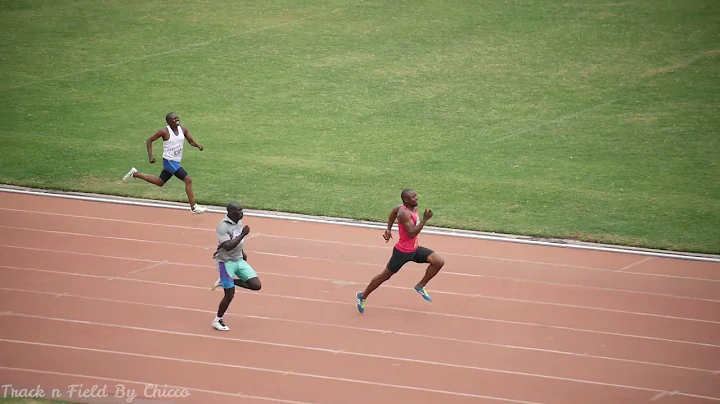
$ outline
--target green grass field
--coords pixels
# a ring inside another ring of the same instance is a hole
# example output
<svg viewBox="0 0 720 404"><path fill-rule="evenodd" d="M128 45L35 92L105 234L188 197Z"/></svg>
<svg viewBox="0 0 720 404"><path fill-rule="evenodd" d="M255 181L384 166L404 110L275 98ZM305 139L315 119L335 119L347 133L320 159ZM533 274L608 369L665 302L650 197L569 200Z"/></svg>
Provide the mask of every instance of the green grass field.
<svg viewBox="0 0 720 404"><path fill-rule="evenodd" d="M247 207L384 221L403 187L413 187L421 195L421 208L433 207L432 225L720 254L720 2L709 0L565 0L420 0L370 1L352 0L205 1L201 0L100 2L91 0L0 0L1 99L0 182L38 187L186 201L182 184L175 179L162 189L138 180L124 185L120 179L131 166L157 175L162 167L147 162L144 140L164 124L164 114L174 110L206 151L186 147L184 165L192 175L199 203L224 205L230 199L240 199Z"/></svg>

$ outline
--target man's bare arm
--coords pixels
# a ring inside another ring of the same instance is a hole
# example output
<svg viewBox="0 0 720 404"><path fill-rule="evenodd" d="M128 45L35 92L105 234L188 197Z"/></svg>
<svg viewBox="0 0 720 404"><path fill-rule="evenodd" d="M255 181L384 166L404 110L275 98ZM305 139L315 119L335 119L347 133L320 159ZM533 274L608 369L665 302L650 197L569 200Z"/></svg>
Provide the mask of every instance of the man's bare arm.
<svg viewBox="0 0 720 404"><path fill-rule="evenodd" d="M228 251L229 251L237 247L244 238L250 231L249 225L245 225L241 231L240 235L236 238L225 241L219 245L219 247Z"/></svg>
<svg viewBox="0 0 720 404"><path fill-rule="evenodd" d="M182 127L185 137L190 145L197 148L201 151L203 150L203 147L195 141L191 134L189 130L188 130L184 127Z"/></svg>
<svg viewBox="0 0 720 404"><path fill-rule="evenodd" d="M398 205L390 212L387 224L387 230L391 230L394 223L397 218L399 210L402 205Z"/></svg>
<svg viewBox="0 0 720 404"><path fill-rule="evenodd" d="M152 147L152 143L158 139L164 137L165 133L167 133L165 129L164 128L157 131L157 132L147 139L146 143L148 155L149 162L151 163L155 163L155 159L153 155Z"/></svg>
<svg viewBox="0 0 720 404"><path fill-rule="evenodd" d="M390 212L387 224L387 227L385 231L383 236L387 243L388 240L392 238L392 232L391 234L392 227L397 217L399 210L402 205L398 205Z"/></svg>

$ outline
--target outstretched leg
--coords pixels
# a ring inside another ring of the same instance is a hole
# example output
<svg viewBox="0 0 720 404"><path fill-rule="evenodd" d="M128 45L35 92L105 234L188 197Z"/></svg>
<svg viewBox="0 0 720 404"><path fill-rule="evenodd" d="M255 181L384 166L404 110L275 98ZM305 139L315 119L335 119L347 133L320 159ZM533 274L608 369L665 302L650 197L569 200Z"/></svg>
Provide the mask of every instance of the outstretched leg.
<svg viewBox="0 0 720 404"><path fill-rule="evenodd" d="M388 280L404 266L408 262L414 258L415 253L404 253L394 248L392 254L384 270L373 278L372 279L364 291L356 293L357 304L357 308L360 313L364 312L366 300L370 294L382 284Z"/></svg>
<svg viewBox="0 0 720 404"><path fill-rule="evenodd" d="M380 273L372 278L365 290L356 294L358 311L363 314L365 305L366 300L371 293L376 289L383 283L390 279L394 274L387 267Z"/></svg>
<svg viewBox="0 0 720 404"><path fill-rule="evenodd" d="M435 277L444 265L444 259L434 252L428 256L427 261L429 264L426 270L424 277L418 282L414 288L417 292L421 294L426 300L431 301L433 300L431 298L425 290L425 287L430 280Z"/></svg>
<svg viewBox="0 0 720 404"><path fill-rule="evenodd" d="M229 331L229 327L226 326L224 322L223 317L234 297L235 291L234 285L233 287L224 289L224 296L219 305L217 313L215 318L212 324L215 329L222 331Z"/></svg>
<svg viewBox="0 0 720 404"><path fill-rule="evenodd" d="M218 287L222 287L224 292L224 296L219 305L217 313L212 325L216 329L222 331L228 331L229 329L225 324L223 320L223 316L225 313L234 297L235 291L235 286L233 279L236 268L235 262L231 261L226 262L216 261L219 277L212 288L213 290Z"/></svg>
<svg viewBox="0 0 720 404"><path fill-rule="evenodd" d="M192 178L188 175L183 178L183 182L185 183L185 189L191 209L195 208L195 200L194 193L192 187Z"/></svg>
<svg viewBox="0 0 720 404"><path fill-rule="evenodd" d="M217 261L217 267L220 277L213 287L213 289L221 285L224 291L224 296L219 305L216 317L212 323L213 327L221 331L228 331L229 329L225 324L222 318L234 297L235 291L235 286L233 279L237 267L237 263L233 261L223 262Z"/></svg>
<svg viewBox="0 0 720 404"><path fill-rule="evenodd" d="M137 170L134 166L123 178L124 182L131 178L138 178L146 181L157 186L162 187L169 177L168 175L164 175L165 173L164 171L160 177L139 172ZM168 178L162 178L166 176Z"/></svg>
<svg viewBox="0 0 720 404"><path fill-rule="evenodd" d="M208 209L196 204L192 184L192 177L188 174L184 168L178 165L178 167L174 175L184 182L185 186L185 191L187 195L191 211L196 214L200 214L206 211Z"/></svg>
<svg viewBox="0 0 720 404"><path fill-rule="evenodd" d="M367 299L369 295L383 283L390 279L394 274L387 267L380 273L372 278L366 289L362 292L360 297L363 299Z"/></svg>

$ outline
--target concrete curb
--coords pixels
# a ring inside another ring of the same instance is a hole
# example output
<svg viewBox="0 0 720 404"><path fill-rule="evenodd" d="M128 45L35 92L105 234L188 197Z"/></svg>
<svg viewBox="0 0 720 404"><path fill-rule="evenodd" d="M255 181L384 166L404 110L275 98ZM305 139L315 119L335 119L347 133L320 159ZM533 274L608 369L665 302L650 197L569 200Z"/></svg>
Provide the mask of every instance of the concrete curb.
<svg viewBox="0 0 720 404"><path fill-rule="evenodd" d="M574 240L556 239L546 239L517 235L449 229L427 226L423 230L424 234L476 239L546 246L589 250L679 259L720 263L720 255L692 253L651 249L583 242ZM0 184L0 192L42 196L98 202L190 211L187 203L183 203L109 195L46 190ZM249 217L261 217L275 219L308 222L376 229L383 230L387 225L381 223L340 218L305 215L280 212L253 210L245 209L245 215ZM208 212L217 213L225 213L225 206L208 206Z"/></svg>

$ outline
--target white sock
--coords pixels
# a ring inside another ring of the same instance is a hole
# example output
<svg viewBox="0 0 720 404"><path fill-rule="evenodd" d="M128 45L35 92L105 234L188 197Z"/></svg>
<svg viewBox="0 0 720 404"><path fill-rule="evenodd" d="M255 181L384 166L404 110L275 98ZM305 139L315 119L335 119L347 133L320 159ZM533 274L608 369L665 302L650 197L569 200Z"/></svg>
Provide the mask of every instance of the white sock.
<svg viewBox="0 0 720 404"><path fill-rule="evenodd" d="M223 318L219 317L216 316L214 321L216 321L216 322L222 319Z"/></svg>

